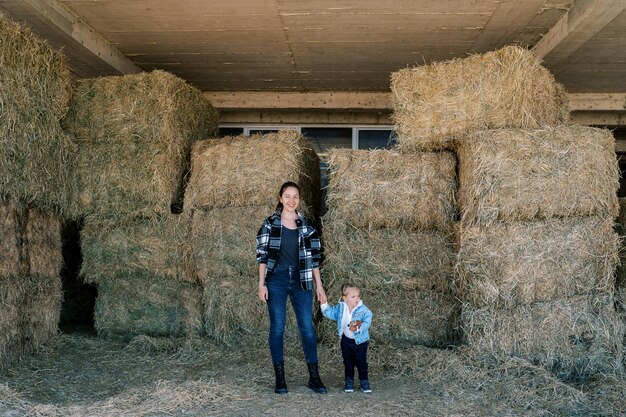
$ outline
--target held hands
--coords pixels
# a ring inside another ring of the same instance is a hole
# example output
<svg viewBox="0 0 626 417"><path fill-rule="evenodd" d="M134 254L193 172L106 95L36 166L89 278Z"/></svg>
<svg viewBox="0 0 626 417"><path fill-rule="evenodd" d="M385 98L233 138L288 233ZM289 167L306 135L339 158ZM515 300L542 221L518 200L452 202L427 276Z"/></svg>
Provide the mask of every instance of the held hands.
<svg viewBox="0 0 626 417"><path fill-rule="evenodd" d="M327 301L326 295L324 290L322 286L321 285L317 285L316 288L316 293L318 301L322 304L326 303Z"/></svg>

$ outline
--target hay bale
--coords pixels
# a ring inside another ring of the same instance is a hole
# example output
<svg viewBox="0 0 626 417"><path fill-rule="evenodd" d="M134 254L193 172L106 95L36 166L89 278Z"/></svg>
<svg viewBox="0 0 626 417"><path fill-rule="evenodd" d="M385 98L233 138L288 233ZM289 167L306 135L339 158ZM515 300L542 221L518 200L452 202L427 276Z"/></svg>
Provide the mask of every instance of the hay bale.
<svg viewBox="0 0 626 417"><path fill-rule="evenodd" d="M297 182L301 189L301 210L314 218L319 212L320 205L319 196L320 173L318 156L301 134L295 131L286 130L264 135L243 136L226 138L213 141L203 141L195 144L192 153L192 162L191 177L185 195L184 208L188 210L212 208L253 206L264 207L263 212L274 209L277 202L280 186L287 181Z"/></svg>
<svg viewBox="0 0 626 417"><path fill-rule="evenodd" d="M538 130L503 129L478 132L469 135L460 141L458 150L460 179L459 198L463 223L487 223L495 221L516 221L543 218L579 216L597 216L615 218L618 213L617 191L619 187L619 169L614 148L615 142L610 130L573 125Z"/></svg>
<svg viewBox="0 0 626 417"><path fill-rule="evenodd" d="M163 278L182 281L195 282L197 278L189 268L190 245L188 240L190 231L190 221L188 216L168 214L151 218L130 218L119 221L86 218L80 234L82 257L81 275L85 282L98 284L109 280L118 273L128 270L144 271Z"/></svg>
<svg viewBox="0 0 626 417"><path fill-rule="evenodd" d="M45 212L31 207L28 210L27 219L24 236L24 241L28 248L29 274L35 276L58 279L63 263L61 229L61 224L58 217L54 214L49 212Z"/></svg>
<svg viewBox="0 0 626 417"><path fill-rule="evenodd" d="M554 125L567 120L568 116L562 88L558 87L553 77L530 51L514 46L508 46L496 51L460 59L403 69L392 74L391 79L392 98L394 109L393 117L398 138L398 148L403 151L453 149L459 136L471 131L508 127L527 128L539 128L545 125Z"/></svg>
<svg viewBox="0 0 626 417"><path fill-rule="evenodd" d="M11 276L24 277L32 275L51 277L58 277L62 264L60 222L56 215L18 202L14 199L0 198L0 276Z"/></svg>
<svg viewBox="0 0 626 417"><path fill-rule="evenodd" d="M270 214L265 207L225 207L205 210L195 210L192 215L191 226L191 238L192 260L197 275L203 281L214 279L222 276L235 277L246 280L251 278L255 290L258 285L258 266L256 262L256 235L264 219Z"/></svg>
<svg viewBox="0 0 626 417"><path fill-rule="evenodd" d="M25 259L20 260L16 269L9 273L5 269L0 275L0 369L6 368L23 356L38 348L57 333L61 307L62 293L60 274L61 254L56 258L40 262L53 252L44 245L35 245L29 247L24 227L17 234L14 229L9 240L15 241L16 236L19 244L17 252L25 255ZM23 207L19 216L19 222L28 229L30 225L26 220L24 213L36 212ZM39 269L31 268L33 273L29 272L28 264L33 264L33 259L38 259L34 263ZM43 229L42 234L47 237L55 235ZM32 247L43 250L43 254L35 254ZM11 248L3 238L3 247ZM60 234L56 238L60 242ZM0 210L6 207L0 205ZM57 244L54 240L50 244Z"/></svg>
<svg viewBox="0 0 626 417"><path fill-rule="evenodd" d="M217 136L217 114L211 105L196 88L190 86L183 80L161 70L148 73L80 80L76 84L68 115L64 122L67 130L75 139L78 146L73 171L76 191L74 195L71 214L77 217L88 215L113 219L142 215L169 214L171 205L182 201L185 174L188 170L191 147L194 141Z"/></svg>
<svg viewBox="0 0 626 417"><path fill-rule="evenodd" d="M70 76L62 54L53 48L44 40L35 35L25 26L10 21L0 15L0 119L0 193L5 193L24 203L32 203L46 209L60 210L67 205L68 175L68 162L74 147L71 141L62 131L60 121L67 112L71 93Z"/></svg>
<svg viewBox="0 0 626 417"><path fill-rule="evenodd" d="M113 274L110 279L99 281L94 317L95 327L98 335L103 337L128 339L138 335L175 337L202 334L201 303L201 289L197 284L176 281L154 275L148 272L127 270Z"/></svg>
<svg viewBox="0 0 626 417"><path fill-rule="evenodd" d="M445 291L448 287L448 279L453 275L455 256L451 236L438 231L425 231L393 229L383 229L363 230L352 227L341 219L333 219L333 213L329 212L325 217L324 228L324 275L328 278L340 281L345 280L359 282L367 288L373 290L378 290L389 284L402 284L408 289L424 291Z"/></svg>
<svg viewBox="0 0 626 417"><path fill-rule="evenodd" d="M24 352L22 335L23 329L20 325L20 319L21 307L25 297L25 293L23 280L18 279L14 276L0 274L0 371L5 369L18 359Z"/></svg>
<svg viewBox="0 0 626 417"><path fill-rule="evenodd" d="M255 238L264 218L270 214L265 206L260 207L228 207L194 211L192 216L192 231L191 235L192 261L197 275L203 285L204 324L207 335L223 343L232 344L243 341L248 342L251 338L260 341L266 339L269 320L266 306L257 299L258 285L258 267L255 256L256 245ZM294 314L288 314L286 335L293 340L297 340Z"/></svg>
<svg viewBox="0 0 626 417"><path fill-rule="evenodd" d="M24 299L20 307L20 313L19 322L22 329L21 336L23 340L28 346L27 350L37 349L57 334L61 311L61 306L63 295L62 283L59 275L32 275L26 279L23 285L24 291Z"/></svg>
<svg viewBox="0 0 626 417"><path fill-rule="evenodd" d="M58 218L54 215L26 205L15 200L0 197L0 369L6 367L24 355L39 347L56 334L59 321L62 295L60 272L62 263L60 226Z"/></svg>
<svg viewBox="0 0 626 417"><path fill-rule="evenodd" d="M612 297L604 296L579 296L571 299L536 303L518 306L508 309L478 308L465 304L461 315L466 342L475 350L495 352L520 357L545 367L562 379L574 379L579 380L595 373L619 373L622 367L624 324L615 313Z"/></svg>
<svg viewBox="0 0 626 417"><path fill-rule="evenodd" d="M438 231L410 231L398 229L384 229L362 230L350 226L344 221L325 221L325 260L322 271L325 288L330 301L341 295L341 285L345 282L353 282L361 288L365 302L376 316L371 333L373 339L397 345L408 344L420 344L430 346L444 346L454 341L454 332L459 306L449 290L449 283L452 279L455 256L451 237ZM324 339L335 341L337 336L335 323L324 320L318 328Z"/></svg>
<svg viewBox="0 0 626 417"><path fill-rule="evenodd" d="M23 252L23 233L25 225L25 208L11 199L0 198L0 277L13 276L21 276L25 274L28 268L26 256Z"/></svg>
<svg viewBox="0 0 626 417"><path fill-rule="evenodd" d="M327 198L328 208L357 228L443 229L454 218L456 210L455 198L456 186L456 157L450 152L402 154L391 150L375 150L371 151L339 149L332 149L329 154L328 163L330 174Z"/></svg>
<svg viewBox="0 0 626 417"><path fill-rule="evenodd" d="M618 258L618 238L612 228L612 220L596 217L555 219L527 222L496 223L489 226L470 226L461 228L461 246L458 258L457 276L458 296L477 307L494 306L500 307L565 299L594 292L602 293L612 291L614 283L614 271Z"/></svg>

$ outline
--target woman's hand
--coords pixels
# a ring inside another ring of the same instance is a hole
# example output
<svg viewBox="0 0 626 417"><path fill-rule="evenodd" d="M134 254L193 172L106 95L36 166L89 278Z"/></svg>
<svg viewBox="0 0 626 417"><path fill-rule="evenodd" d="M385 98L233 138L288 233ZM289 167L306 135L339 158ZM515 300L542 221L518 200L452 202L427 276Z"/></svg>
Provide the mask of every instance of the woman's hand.
<svg viewBox="0 0 626 417"><path fill-rule="evenodd" d="M317 285L316 288L316 293L318 301L322 304L326 303L327 301L326 295L324 290L322 286L321 285Z"/></svg>
<svg viewBox="0 0 626 417"><path fill-rule="evenodd" d="M258 296L260 300L264 303L266 303L268 299L268 290L265 284L266 269L267 265L263 263L259 263L259 271L258 292Z"/></svg>

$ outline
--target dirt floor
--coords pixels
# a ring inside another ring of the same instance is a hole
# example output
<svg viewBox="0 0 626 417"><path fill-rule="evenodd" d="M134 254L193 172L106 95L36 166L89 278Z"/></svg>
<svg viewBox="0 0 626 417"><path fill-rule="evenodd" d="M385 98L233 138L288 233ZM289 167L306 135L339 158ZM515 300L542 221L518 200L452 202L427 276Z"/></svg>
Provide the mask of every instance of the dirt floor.
<svg viewBox="0 0 626 417"><path fill-rule="evenodd" d="M225 347L203 339L180 340L137 337L129 342L109 341L86 335L62 335L46 346L44 350L0 374L0 416L82 417L119 416L333 416L355 413L364 416L626 416L626 381L622 378L599 376L591 379L583 386L569 385L557 380L545 370L518 359L478 356L463 349L439 350L420 347L397 349L373 345L370 350L372 393L342 393L342 360L335 345L320 345L321 374L329 390L327 395L315 394L306 387L307 377L304 362L296 342L287 348L286 372L290 394L281 397L273 393L273 376L267 348L260 343L247 348Z"/></svg>

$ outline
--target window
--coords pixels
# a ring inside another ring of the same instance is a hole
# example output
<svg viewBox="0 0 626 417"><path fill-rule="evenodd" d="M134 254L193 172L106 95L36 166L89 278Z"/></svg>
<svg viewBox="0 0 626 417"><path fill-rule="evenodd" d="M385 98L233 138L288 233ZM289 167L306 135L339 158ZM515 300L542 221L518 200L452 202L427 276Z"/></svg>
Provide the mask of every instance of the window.
<svg viewBox="0 0 626 417"><path fill-rule="evenodd" d="M242 127L220 127L219 130L219 137L234 136L238 136L243 134L244 132L244 128Z"/></svg>
<svg viewBox="0 0 626 417"><path fill-rule="evenodd" d="M388 128L356 128L356 149L387 149L393 147L396 143L394 131Z"/></svg>
<svg viewBox="0 0 626 417"><path fill-rule="evenodd" d="M286 129L295 130L302 133L309 141L322 160L326 160L329 148L368 149L389 149L396 145L395 132L391 126L339 126L317 125L259 125L245 126L228 124L220 126L220 136L248 135L271 133Z"/></svg>
<svg viewBox="0 0 626 417"><path fill-rule="evenodd" d="M250 129L249 131L249 135L254 135L258 134L262 135L270 133L275 133L279 131L281 129Z"/></svg>
<svg viewBox="0 0 626 417"><path fill-rule="evenodd" d="M301 132L313 146L315 150L323 161L326 159L329 148L352 148L353 136L352 128L348 127L302 127Z"/></svg>

